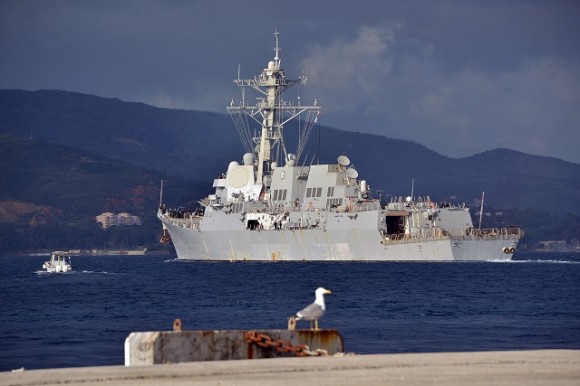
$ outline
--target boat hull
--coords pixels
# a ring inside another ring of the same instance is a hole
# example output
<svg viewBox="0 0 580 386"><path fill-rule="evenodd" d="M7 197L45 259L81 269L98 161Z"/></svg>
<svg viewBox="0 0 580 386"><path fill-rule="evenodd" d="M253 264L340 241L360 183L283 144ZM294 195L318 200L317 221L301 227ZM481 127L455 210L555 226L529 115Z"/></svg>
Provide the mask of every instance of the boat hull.
<svg viewBox="0 0 580 386"><path fill-rule="evenodd" d="M45 263L43 266L43 268L46 272L51 273L65 273L71 271L71 267L68 265L56 265L56 266Z"/></svg>
<svg viewBox="0 0 580 386"><path fill-rule="evenodd" d="M159 217L169 233L179 259L193 260L262 261L447 261L464 260L468 261L489 260L511 260L513 253L505 252L506 248L517 248L518 238L506 236L489 238L438 236L440 237L412 237L399 240L388 240L381 236L376 228L376 221L369 221L362 216L354 220L344 217L328 223L325 229L261 230L248 230L227 218L214 219L214 223L220 226L207 226L208 229L190 227L187 221ZM365 226L364 224L374 224L375 228ZM371 218L374 214L370 212L366 215Z"/></svg>

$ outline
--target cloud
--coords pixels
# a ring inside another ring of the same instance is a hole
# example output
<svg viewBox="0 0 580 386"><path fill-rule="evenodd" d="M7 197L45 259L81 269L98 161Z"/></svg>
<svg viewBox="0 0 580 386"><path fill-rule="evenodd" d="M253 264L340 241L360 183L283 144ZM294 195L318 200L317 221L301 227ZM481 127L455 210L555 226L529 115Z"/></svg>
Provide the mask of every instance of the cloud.
<svg viewBox="0 0 580 386"><path fill-rule="evenodd" d="M324 47L319 44L309 47L309 55L303 59L301 65L311 82L312 90L331 102L325 110L329 112L342 111L353 113L356 106L352 101L366 99L370 96L382 93L380 82L387 78L392 69L392 55L390 48L395 42L395 31L399 24L385 28L361 27L356 37L351 41L339 39Z"/></svg>
<svg viewBox="0 0 580 386"><path fill-rule="evenodd" d="M580 114L576 106L580 106L580 100L578 92L580 85L580 68L572 64L548 59L524 63L514 71L489 74L468 69L455 73L445 74L439 85L423 95L417 95L418 102L414 111L419 119L414 123L426 125L431 122L434 129L441 135L432 140L435 146L450 155L463 156L491 148L506 147L540 155L559 154L568 159L574 159L577 152L572 143L580 143Z"/></svg>
<svg viewBox="0 0 580 386"><path fill-rule="evenodd" d="M337 39L324 46L312 45L302 63L314 86L314 90L323 108L324 124L344 129L380 134L391 137L414 140L444 154L455 157L462 157L493 148L505 147L540 155L552 155L580 162L575 144L580 143L580 93L580 68L576 63L542 57L523 60L512 68L487 70L467 64L463 67L449 66L436 45L414 38L400 39L398 35L404 27L402 22L379 26L362 26L351 39Z"/></svg>
<svg viewBox="0 0 580 386"><path fill-rule="evenodd" d="M281 31L282 63L292 79L303 71L309 79L307 87L299 89L303 104L317 99L322 106L322 125L412 140L449 156L463 156L498 147L508 147L533 154L550 155L580 163L580 153L575 149L580 131L578 112L580 60L578 19L580 4L567 1L535 2L515 0L509 2L443 1L434 3L415 1L368 1L363 5L352 1L340 0L331 8L326 2L267 0L255 0L254 6L223 0L208 1L154 0L89 1L35 0L0 1L0 81L0 88L61 89L149 103L162 107L185 108L223 113L231 98L239 99L239 92L232 82L239 63L243 79L258 74L273 54L273 30Z"/></svg>

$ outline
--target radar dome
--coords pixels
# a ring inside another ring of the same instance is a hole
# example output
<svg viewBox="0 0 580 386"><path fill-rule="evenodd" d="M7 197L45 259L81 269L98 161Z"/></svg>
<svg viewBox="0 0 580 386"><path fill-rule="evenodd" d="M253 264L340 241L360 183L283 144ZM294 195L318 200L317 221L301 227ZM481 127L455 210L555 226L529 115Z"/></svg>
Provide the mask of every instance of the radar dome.
<svg viewBox="0 0 580 386"><path fill-rule="evenodd" d="M355 179L358 177L358 173L355 169L351 167L346 170L346 174L348 178Z"/></svg>
<svg viewBox="0 0 580 386"><path fill-rule="evenodd" d="M345 155L342 155L338 157L337 160L339 164L339 165L343 166L347 166L351 163L350 162L349 158Z"/></svg>
<svg viewBox="0 0 580 386"><path fill-rule="evenodd" d="M243 157L243 161L244 165L249 166L253 165L254 159L254 155L251 153L245 153Z"/></svg>
<svg viewBox="0 0 580 386"><path fill-rule="evenodd" d="M228 172L234 168L240 165L239 164L239 163L235 161L233 161L229 163L228 168Z"/></svg>

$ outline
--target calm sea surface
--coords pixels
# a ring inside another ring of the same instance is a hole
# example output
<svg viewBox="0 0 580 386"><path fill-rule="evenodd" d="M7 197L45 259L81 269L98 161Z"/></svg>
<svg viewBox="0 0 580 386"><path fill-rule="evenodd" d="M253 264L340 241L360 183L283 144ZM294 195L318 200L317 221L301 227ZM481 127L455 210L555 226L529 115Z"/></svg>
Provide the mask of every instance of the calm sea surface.
<svg viewBox="0 0 580 386"><path fill-rule="evenodd" d="M321 321L321 328L337 328L345 338L345 351L357 353L381 353L568 348L580 349L580 256L576 254L531 254L518 257L519 261L507 262L442 263L242 263L182 262L159 256L80 256L73 259L73 272L65 274L50 274L39 272L45 257L0 257L0 372L21 367L28 369L124 364L124 339L133 331L171 330L174 318L182 318L185 329L286 329L288 317L314 300L314 291L319 285L331 289L333 293L327 297L327 313Z"/></svg>

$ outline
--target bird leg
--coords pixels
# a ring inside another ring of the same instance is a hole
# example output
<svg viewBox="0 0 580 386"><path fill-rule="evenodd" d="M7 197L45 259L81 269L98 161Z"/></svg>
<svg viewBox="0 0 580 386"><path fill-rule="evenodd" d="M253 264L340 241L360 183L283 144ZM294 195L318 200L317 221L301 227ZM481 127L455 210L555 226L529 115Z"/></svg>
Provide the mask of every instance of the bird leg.
<svg viewBox="0 0 580 386"><path fill-rule="evenodd" d="M319 330L318 323L318 319L316 319L314 320L315 326L315 330Z"/></svg>
<svg viewBox="0 0 580 386"><path fill-rule="evenodd" d="M296 322L297 324L296 318L292 316L288 320L288 330L290 330L292 331L296 329Z"/></svg>

